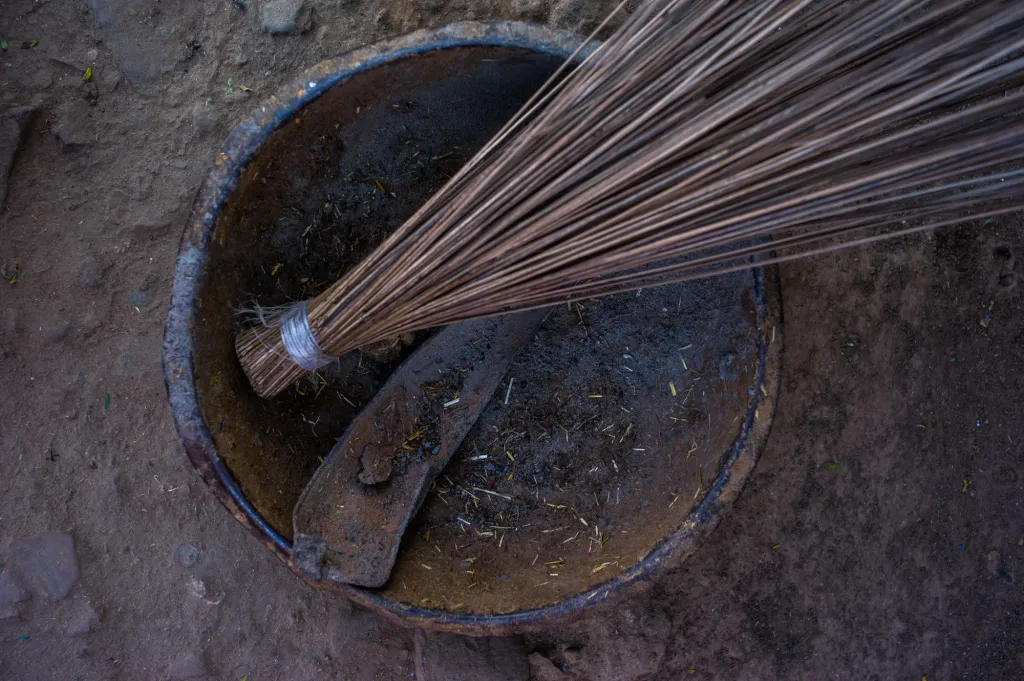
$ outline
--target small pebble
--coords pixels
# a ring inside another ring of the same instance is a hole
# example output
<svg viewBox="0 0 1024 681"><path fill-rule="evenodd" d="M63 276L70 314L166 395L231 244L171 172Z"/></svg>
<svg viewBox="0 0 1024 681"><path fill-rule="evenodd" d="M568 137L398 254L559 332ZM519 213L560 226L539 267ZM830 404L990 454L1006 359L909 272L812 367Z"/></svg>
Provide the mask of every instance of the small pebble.
<svg viewBox="0 0 1024 681"><path fill-rule="evenodd" d="M67 322L61 322L48 327L44 332L45 338L50 342L54 343L62 341L66 336L71 327Z"/></svg>
<svg viewBox="0 0 1024 681"><path fill-rule="evenodd" d="M311 24L311 16L309 11L305 6L304 0L269 0L263 4L262 13L263 26L270 34L279 34L305 31L309 29Z"/></svg>
<svg viewBox="0 0 1024 681"><path fill-rule="evenodd" d="M56 113L56 122L52 124L51 131L61 143L63 151L77 151L95 142L95 131L93 119L89 104L80 98L69 102L59 107ZM77 86L81 83L80 79L73 81Z"/></svg>
<svg viewBox="0 0 1024 681"><path fill-rule="evenodd" d="M251 93L243 90L235 90L230 93L225 94L223 98L226 103L236 103L245 101L250 98Z"/></svg>
<svg viewBox="0 0 1024 681"><path fill-rule="evenodd" d="M187 568L192 567L197 561L199 553L198 549L192 545L187 543L182 543L174 550L174 560L179 566Z"/></svg>
<svg viewBox="0 0 1024 681"><path fill-rule="evenodd" d="M207 675L208 671L204 662L201 654L190 652L185 652L180 654L171 663L168 668L168 677L173 681L185 681L189 679L199 678Z"/></svg>
<svg viewBox="0 0 1024 681"><path fill-rule="evenodd" d="M84 318L81 323L81 329L84 336L88 337L95 333L102 325L100 318L94 312L90 311Z"/></svg>
<svg viewBox="0 0 1024 681"><path fill-rule="evenodd" d="M538 652L534 652L528 656L531 678L537 681L561 681L566 678L565 674L549 659Z"/></svg>
<svg viewBox="0 0 1024 681"><path fill-rule="evenodd" d="M25 79L28 86L35 90L45 90L53 85L53 78L49 67L45 66L34 71L27 73L21 77Z"/></svg>
<svg viewBox="0 0 1024 681"><path fill-rule="evenodd" d="M86 604L77 614L72 620L68 628L68 633L74 635L80 635L89 633L99 622L99 615L91 605Z"/></svg>
<svg viewBox="0 0 1024 681"><path fill-rule="evenodd" d="M219 117L214 107L202 102L197 102L191 111L193 128L199 136L203 136L211 133L216 130L219 124Z"/></svg>
<svg viewBox="0 0 1024 681"><path fill-rule="evenodd" d="M44 593L50 597L58 600L66 597L79 578L79 566L73 538L66 533L48 532L32 537L15 539L11 544L12 552L18 565L25 574L39 583Z"/></svg>
<svg viewBox="0 0 1024 681"><path fill-rule="evenodd" d="M141 309L147 306L151 298L151 294L147 291L133 290L128 293L128 301L133 306Z"/></svg>

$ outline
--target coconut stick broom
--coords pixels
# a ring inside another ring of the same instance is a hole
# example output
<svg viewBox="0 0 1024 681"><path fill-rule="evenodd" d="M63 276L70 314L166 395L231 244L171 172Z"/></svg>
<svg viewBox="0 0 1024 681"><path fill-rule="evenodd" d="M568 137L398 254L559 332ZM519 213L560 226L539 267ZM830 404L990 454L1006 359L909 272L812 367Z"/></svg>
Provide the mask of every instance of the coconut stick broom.
<svg viewBox="0 0 1024 681"><path fill-rule="evenodd" d="M828 0L645 0L611 37L575 69L564 66L522 110L432 198L370 255L317 297L273 312L235 338L240 363L258 394L267 398L344 352L412 330L716 274L1015 211L1024 207L1024 50L1024 3L1018 1Z"/></svg>

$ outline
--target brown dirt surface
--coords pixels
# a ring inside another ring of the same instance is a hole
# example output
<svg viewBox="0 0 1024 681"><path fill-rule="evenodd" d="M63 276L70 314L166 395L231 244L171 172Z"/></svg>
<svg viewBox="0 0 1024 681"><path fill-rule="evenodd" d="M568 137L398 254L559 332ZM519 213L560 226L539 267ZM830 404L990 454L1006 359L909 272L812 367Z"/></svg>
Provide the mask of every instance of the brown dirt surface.
<svg viewBox="0 0 1024 681"><path fill-rule="evenodd" d="M329 56L388 35L461 19L520 18L586 30L610 4L523 0L464 3L303 2L295 32L271 36L263 27L265 2L11 0L0 4L0 109L35 107L19 140L0 139L0 149L15 147L0 218L0 266L13 284L0 281L0 465L0 677L14 679L407 679L445 672L447 658L509 678L639 681L690 679L1024 679L1024 527L1020 515L1024 469L1024 307L1021 296L1024 225L1018 216L802 261L781 268L786 347L780 399L767 449L732 512L696 554L641 595L507 643L473 644L404 629L301 582L218 504L188 464L173 430L160 370L162 332L178 240L193 195L228 131L284 79ZM496 654L528 660L504 665L489 660Z"/></svg>

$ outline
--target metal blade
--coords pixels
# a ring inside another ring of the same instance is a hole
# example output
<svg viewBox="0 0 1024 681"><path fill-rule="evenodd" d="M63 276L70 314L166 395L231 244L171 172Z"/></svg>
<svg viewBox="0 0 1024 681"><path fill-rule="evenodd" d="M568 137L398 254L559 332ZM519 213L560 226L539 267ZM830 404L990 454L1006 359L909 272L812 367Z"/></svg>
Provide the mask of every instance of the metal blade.
<svg viewBox="0 0 1024 681"><path fill-rule="evenodd" d="M353 422L308 483L293 512L294 539L291 558L294 565L311 579L335 581L369 587L382 587L390 576L405 529L420 507L436 475L442 470L482 412L517 353L529 342L546 316L544 309L454 324L441 330L414 352L397 370Z"/></svg>

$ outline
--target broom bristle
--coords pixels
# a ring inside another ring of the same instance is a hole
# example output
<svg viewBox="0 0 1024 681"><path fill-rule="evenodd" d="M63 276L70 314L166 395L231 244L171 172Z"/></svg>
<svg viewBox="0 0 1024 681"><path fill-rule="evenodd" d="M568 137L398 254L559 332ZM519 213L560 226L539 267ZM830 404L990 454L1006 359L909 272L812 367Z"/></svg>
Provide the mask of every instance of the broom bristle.
<svg viewBox="0 0 1024 681"><path fill-rule="evenodd" d="M279 330L275 327L264 329L258 326L252 326L237 335L235 341L236 353L245 374L260 397L269 398L285 390L294 382L309 373L290 358L282 342Z"/></svg>
<svg viewBox="0 0 1024 681"><path fill-rule="evenodd" d="M312 302L308 321L323 352L335 355L412 330L749 267L753 261L776 262L866 241L1014 211L1024 206L1024 172L1018 166L1023 142L1024 2L877 0L854 2L810 0L646 0L600 48L564 78L554 79L467 165L373 253ZM280 341L259 340L267 329L244 330L236 342L248 376L261 396L278 393L304 372L283 358Z"/></svg>

